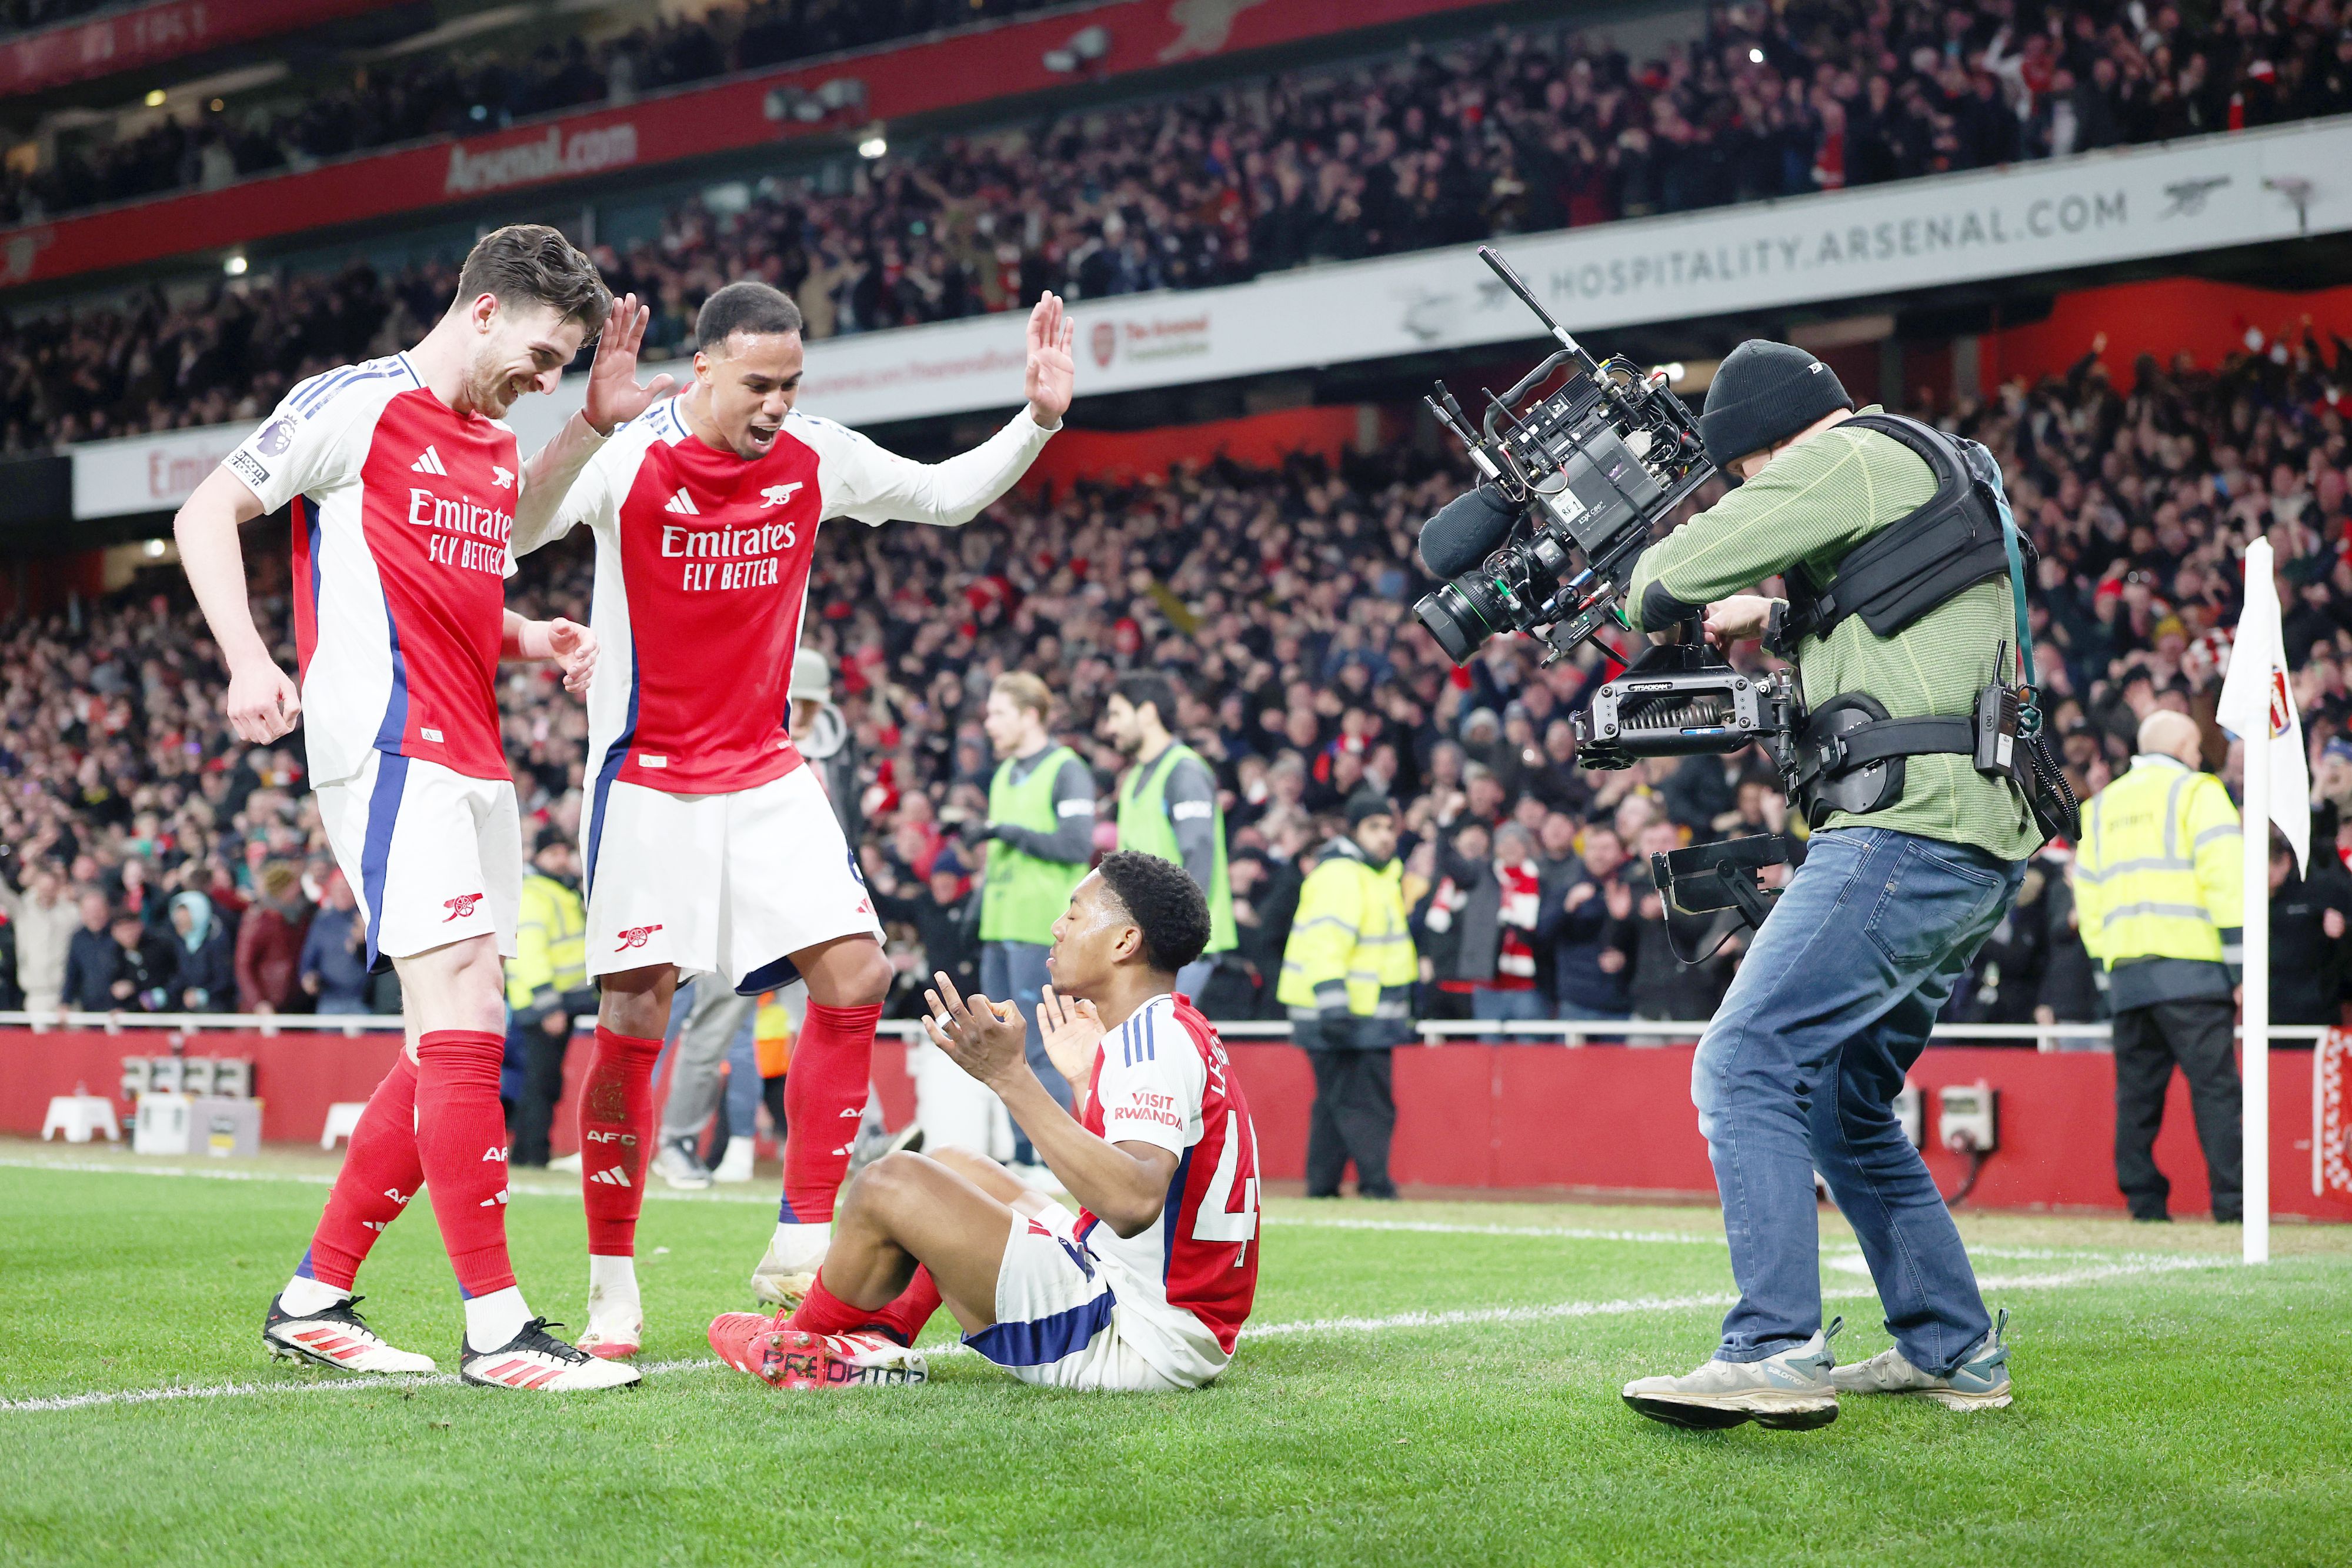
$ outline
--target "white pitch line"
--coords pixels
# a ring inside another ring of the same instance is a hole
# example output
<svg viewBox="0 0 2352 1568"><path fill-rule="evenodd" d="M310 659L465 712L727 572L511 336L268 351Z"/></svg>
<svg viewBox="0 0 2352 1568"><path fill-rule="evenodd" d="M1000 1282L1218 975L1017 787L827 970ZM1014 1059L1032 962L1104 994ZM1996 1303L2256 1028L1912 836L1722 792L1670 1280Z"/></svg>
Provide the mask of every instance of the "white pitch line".
<svg viewBox="0 0 2352 1568"><path fill-rule="evenodd" d="M1669 1312L1727 1306L1738 1299L1729 1292L1402 1313L1381 1317L1339 1317L1263 1324L1244 1328L1240 1337L1245 1341L1350 1333L1376 1333L1561 1321L1596 1317ZM455 1373L271 1383L225 1383L0 1400L0 1414L48 1414L105 1406L126 1406L182 1400L236 1398L278 1394L454 1386L461 1382ZM2049 1275L1980 1279L1979 1287L1990 1291L2059 1289L2128 1277L2227 1268L2235 1261L2228 1258L2158 1258ZM725 1364L709 1357L647 1363L639 1369L649 1377L719 1369ZM1824 1302L1875 1300L1874 1291L1824 1291ZM926 1349L927 1356L942 1357L971 1353L960 1343Z"/></svg>
<svg viewBox="0 0 2352 1568"><path fill-rule="evenodd" d="M1682 1232L1465 1224L1444 1222L1279 1215L1262 1215L1263 1223L1272 1226L1342 1230L1564 1239L1723 1247L1727 1244L1720 1235Z"/></svg>

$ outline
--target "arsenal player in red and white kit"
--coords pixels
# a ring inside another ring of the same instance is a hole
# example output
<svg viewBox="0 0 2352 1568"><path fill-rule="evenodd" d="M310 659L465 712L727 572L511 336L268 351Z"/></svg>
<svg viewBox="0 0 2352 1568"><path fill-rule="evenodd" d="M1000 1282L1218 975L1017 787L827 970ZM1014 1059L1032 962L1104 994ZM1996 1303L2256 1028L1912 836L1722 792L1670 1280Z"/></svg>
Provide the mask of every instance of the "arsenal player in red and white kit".
<svg viewBox="0 0 2352 1568"><path fill-rule="evenodd" d="M408 1040L363 1114L309 1251L265 1319L264 1340L273 1354L364 1373L431 1371L431 1359L388 1346L352 1308L354 1275L375 1239L425 1184L466 1305L459 1371L468 1383L552 1391L620 1386L637 1379L549 1335L518 1290L506 1247L507 1148L498 1088L505 1026L500 954L513 952L522 855L516 797L501 743L494 683L500 658L557 659L574 690L586 686L597 652L593 635L568 621L530 622L504 607L514 507L552 468L575 464L597 437L667 390L635 384L635 351L647 318L633 297L615 306L590 261L551 227L514 225L484 237L467 258L452 308L414 350L310 378L193 493L175 521L184 567L231 675L226 707L234 731L248 743L275 741L301 717L321 822L345 879L360 893L371 962L387 958L401 979ZM249 612L238 527L292 502L295 521L295 616L300 688L278 668ZM603 330L584 412L527 465L501 416L525 392L550 391L591 331Z"/></svg>
<svg viewBox="0 0 2352 1568"><path fill-rule="evenodd" d="M714 973L749 994L804 979L810 1002L787 1080L783 1185L777 1228L752 1282L764 1300L796 1301L825 1252L835 1202L866 1102L873 1035L893 975L854 851L789 732L789 689L819 525L831 518L961 525L1008 490L1058 426L1072 397L1071 330L1057 297L1045 295L1029 320L1025 408L982 446L934 466L901 459L843 426L794 410L803 366L800 311L785 294L749 280L716 290L699 311L694 384L628 425L569 482L562 473L518 508L517 547L525 552L583 523L594 531L597 564L592 621L603 651L589 697L591 793L583 823L589 971L604 986L594 1049L580 1098L583 1199L589 1221L590 1313L581 1347L602 1356L630 1356L641 1346L642 1313L632 1257L646 1161L656 1131L650 1083L679 971Z"/></svg>
<svg viewBox="0 0 2352 1568"><path fill-rule="evenodd" d="M1040 1023L1046 1052L1084 1096L1076 1118L1058 1106L1025 1058L1025 1026L1014 1004L961 996L943 973L929 995L929 1037L957 1064L996 1092L1083 1210L1076 1217L982 1158L959 1151L885 1156L848 1185L822 1272L790 1315L723 1314L709 1328L710 1344L730 1364L786 1388L923 1382L929 1370L911 1342L943 1301L972 1350L1027 1383L1082 1390L1161 1391L1199 1387L1223 1373L1255 1299L1259 1165L1248 1107L1214 1027L1173 989L1177 972L1198 956L1211 931L1205 898L1181 867L1144 853L1112 854L1080 884L1055 926Z"/></svg>

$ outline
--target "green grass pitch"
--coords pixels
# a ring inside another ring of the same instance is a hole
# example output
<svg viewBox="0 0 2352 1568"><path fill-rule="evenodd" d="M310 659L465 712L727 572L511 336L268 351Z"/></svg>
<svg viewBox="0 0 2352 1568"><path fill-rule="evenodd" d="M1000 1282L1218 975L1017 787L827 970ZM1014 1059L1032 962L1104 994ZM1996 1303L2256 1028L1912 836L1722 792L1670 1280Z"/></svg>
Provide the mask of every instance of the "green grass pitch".
<svg viewBox="0 0 2352 1568"><path fill-rule="evenodd" d="M1709 1350L1731 1279L1712 1211L1537 1204L1270 1204L1253 1330L1221 1384L1187 1396L1064 1395L1021 1387L965 1353L936 1355L927 1387L787 1396L716 1365L702 1333L715 1311L751 1306L744 1280L771 1222L758 1188L649 1203L640 1239L652 1376L635 1393L553 1397L306 1373L267 1360L257 1338L262 1310L308 1239L331 1163L298 1157L145 1167L128 1155L0 1143L0 1563L2344 1563L2352 1554L2352 1234L2282 1226L2272 1267L2239 1268L2235 1230L2014 1216L1963 1216L1991 1303L2011 1307L2018 1404L1975 1415L1859 1398L1819 1433L1679 1433L1633 1416L1616 1392L1629 1376L1689 1368ZM386 1237L362 1279L370 1319L396 1342L449 1362L461 1320L430 1215L413 1212ZM584 1227L575 1188L541 1176L520 1183L509 1218L518 1270L534 1309L577 1324L584 1307ZM1859 1360L1887 1343L1849 1238L1824 1213L1824 1286L1848 1321L1840 1357ZM926 1341L952 1346L944 1314Z"/></svg>

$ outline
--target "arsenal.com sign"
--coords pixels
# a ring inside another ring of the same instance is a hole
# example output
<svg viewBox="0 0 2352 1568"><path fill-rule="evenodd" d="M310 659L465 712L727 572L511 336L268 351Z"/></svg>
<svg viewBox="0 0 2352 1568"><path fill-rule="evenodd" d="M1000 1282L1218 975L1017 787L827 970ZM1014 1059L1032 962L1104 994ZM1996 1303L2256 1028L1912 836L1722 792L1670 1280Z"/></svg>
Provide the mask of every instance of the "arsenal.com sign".
<svg viewBox="0 0 2352 1568"><path fill-rule="evenodd" d="M466 143L452 144L444 190L449 195L463 195L591 174L632 164L637 159L638 135L635 121L625 121L567 133L560 124L517 144L471 151Z"/></svg>

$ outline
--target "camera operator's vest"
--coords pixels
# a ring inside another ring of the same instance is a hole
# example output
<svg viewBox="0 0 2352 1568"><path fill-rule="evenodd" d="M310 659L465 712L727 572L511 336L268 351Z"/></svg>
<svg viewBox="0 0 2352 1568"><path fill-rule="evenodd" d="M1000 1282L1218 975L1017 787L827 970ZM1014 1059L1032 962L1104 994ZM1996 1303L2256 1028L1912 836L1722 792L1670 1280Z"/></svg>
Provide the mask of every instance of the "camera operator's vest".
<svg viewBox="0 0 2352 1568"><path fill-rule="evenodd" d="M1936 494L1908 515L1885 526L1838 560L1830 584L1818 585L1801 565L1788 571L1789 606L1771 647L1787 658L1805 637L1823 637L1849 616L1860 616L1874 637L1894 637L1931 610L1979 584L2006 575L2011 579L2028 704L2032 676L2024 601L2024 571L2036 558L2010 515L1998 466L1986 448L1908 417L1872 413L1843 422L1891 437L1927 463L1937 481ZM1912 754L1953 753L1971 756L1980 772L2007 774L2024 795L2046 836L2074 836L2074 804L2046 743L2032 734L2034 719L1999 679L1970 714L1890 718L1882 703L1865 692L1841 693L1812 709L1800 741L1796 796L1809 821L1819 822L1828 810L1862 815L1893 806L1905 792L1904 759Z"/></svg>

